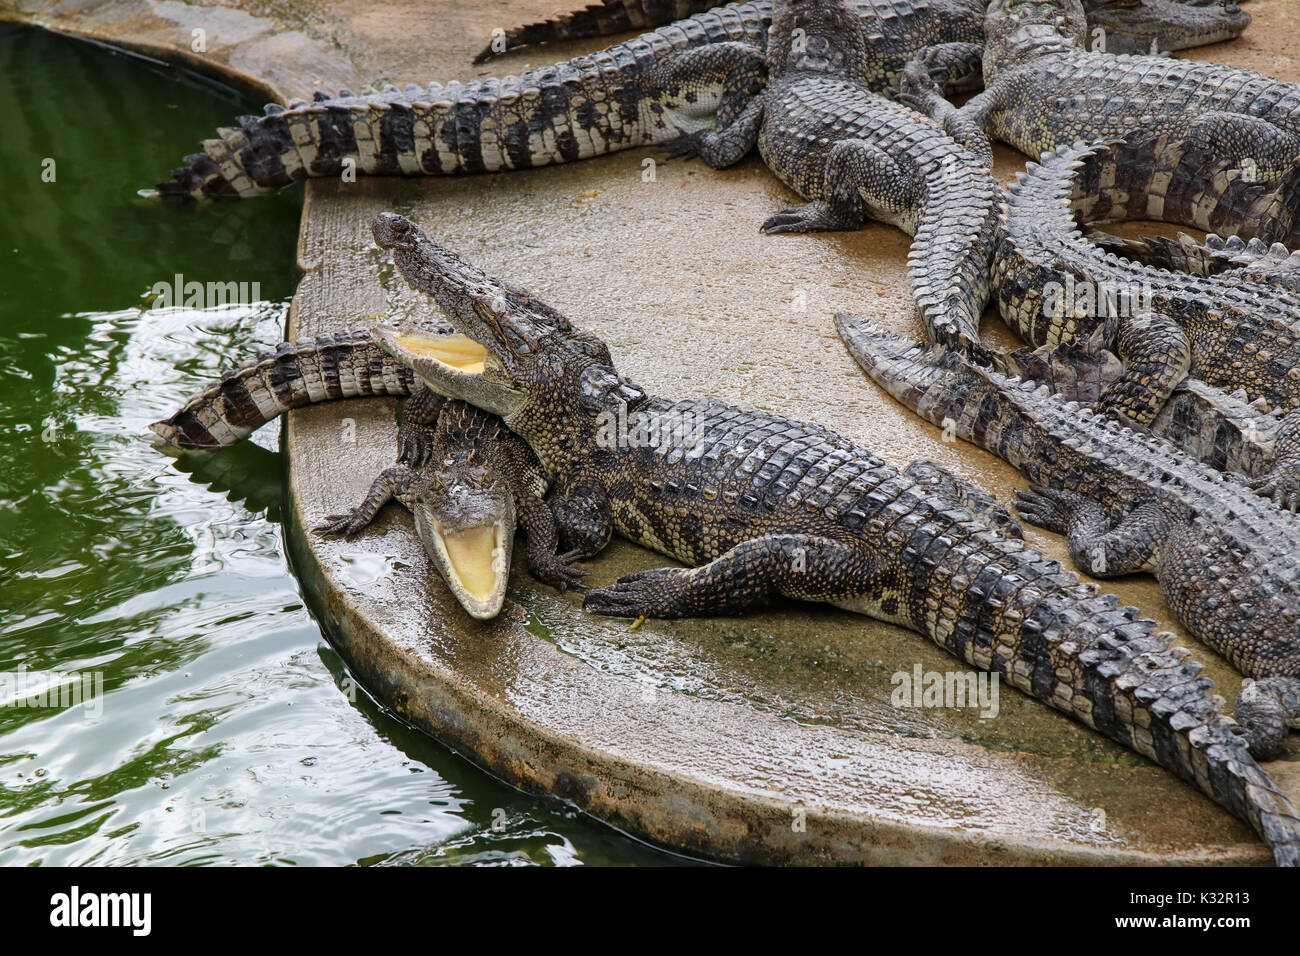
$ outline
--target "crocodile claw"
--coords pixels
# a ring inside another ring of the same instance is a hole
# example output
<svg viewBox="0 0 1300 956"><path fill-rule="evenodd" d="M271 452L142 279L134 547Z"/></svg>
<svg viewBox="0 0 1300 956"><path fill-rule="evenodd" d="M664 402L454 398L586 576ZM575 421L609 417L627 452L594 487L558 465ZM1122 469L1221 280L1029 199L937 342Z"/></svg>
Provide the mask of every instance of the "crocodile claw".
<svg viewBox="0 0 1300 956"><path fill-rule="evenodd" d="M1033 485L1030 489L1019 489L1014 492L1016 510L1021 519L1033 525L1055 533L1064 534L1068 532L1071 493Z"/></svg>
<svg viewBox="0 0 1300 956"><path fill-rule="evenodd" d="M1258 493L1273 500L1281 509L1293 512L1300 512L1300 474L1290 469L1275 469L1250 482L1250 486Z"/></svg>
<svg viewBox="0 0 1300 956"><path fill-rule="evenodd" d="M677 600L680 590L674 586L678 577L690 573L684 568L653 568L623 576L614 585L589 591L584 600L583 607L586 612L605 616L635 618L640 617L670 618L683 616L685 612Z"/></svg>
<svg viewBox="0 0 1300 956"><path fill-rule="evenodd" d="M312 528L313 533L323 537L340 537L351 539L370 523L354 512L348 514L327 516L322 523Z"/></svg>
<svg viewBox="0 0 1300 956"><path fill-rule="evenodd" d="M667 162L677 158L686 161L699 156L699 133L685 135L658 145L655 150L661 161Z"/></svg>
<svg viewBox="0 0 1300 956"><path fill-rule="evenodd" d="M587 587L582 580L588 573L586 569L571 566L570 562L581 556L576 550L559 555L537 555L530 553L527 558L530 572L537 580L554 588L562 593L567 590L586 591Z"/></svg>

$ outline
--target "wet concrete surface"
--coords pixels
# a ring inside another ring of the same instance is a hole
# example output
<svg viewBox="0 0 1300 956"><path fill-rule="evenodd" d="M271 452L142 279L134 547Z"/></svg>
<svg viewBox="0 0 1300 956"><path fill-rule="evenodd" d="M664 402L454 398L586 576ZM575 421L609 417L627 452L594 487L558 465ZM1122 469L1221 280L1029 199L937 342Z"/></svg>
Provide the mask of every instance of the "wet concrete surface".
<svg viewBox="0 0 1300 956"><path fill-rule="evenodd" d="M891 678L898 672L963 670L965 666L911 632L831 609L790 605L738 619L628 625L585 616L577 598L541 588L516 569L506 612L491 625L472 623L450 599L422 555L406 514L387 514L360 540L339 544L309 539L301 529L360 500L372 476L392 461L394 403L361 401L293 413L287 430L293 514L288 531L298 570L334 638L361 679L399 714L513 784L556 795L639 836L709 858L758 862L1267 862L1268 855L1244 826L1163 771L1011 689L1002 692L997 716L983 721L975 710L893 707ZM310 335L428 306L407 289L369 239L368 220L382 209L401 211L467 258L529 288L608 342L621 369L655 392L676 397L708 395L830 425L899 465L929 457L996 492L1005 503L1024 479L1007 465L922 423L866 381L836 338L829 317L839 308L869 313L899 331L919 334L904 276L908 237L874 223L856 233L801 237L762 237L757 224L795 198L753 158L720 173L696 164L660 163L646 182L642 149L565 167L470 178L310 183L298 249L304 277L293 307L291 335ZM208 25L207 72L240 71L284 98L366 81L424 82L516 71L604 45L595 40L517 54L480 69L466 65L492 30L549 14L554 0L482 4L225 2L219 7L160 2L32 4L29 0L6 12L161 53L188 48L192 29ZM1269 0L1251 4L1255 22L1243 39L1188 54L1298 79L1296 12ZM589 566L596 585L665 559L621 542ZM1173 623L1153 579L1137 578L1102 585L1166 625ZM1229 698L1241 679L1208 649L1185 637ZM1288 758L1267 767L1284 789L1300 797L1300 764L1294 743ZM1027 528L1029 542L1065 562L1061 538ZM1000 147L995 172L1010 179L1025 157ZM143 186L195 146L180 145L142 175ZM991 311L984 325L992 338L1013 341Z"/></svg>

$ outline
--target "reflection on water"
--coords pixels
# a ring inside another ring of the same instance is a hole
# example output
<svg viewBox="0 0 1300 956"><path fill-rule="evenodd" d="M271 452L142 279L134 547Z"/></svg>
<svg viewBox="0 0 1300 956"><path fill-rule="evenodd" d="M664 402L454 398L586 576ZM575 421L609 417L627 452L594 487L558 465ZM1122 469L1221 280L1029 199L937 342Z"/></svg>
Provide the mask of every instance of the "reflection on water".
<svg viewBox="0 0 1300 956"><path fill-rule="evenodd" d="M233 361L277 340L295 279L292 266L299 205L297 192L251 203L174 211L134 195L204 134L249 107L229 92L152 65L41 33L0 26L0 113L7 123L1 140L0 281L0 673L45 680L50 670L102 677L103 697L75 709L0 706L0 864L259 863L570 864L580 862L659 862L668 858L564 810L513 792L399 723L356 689L307 612L286 566L278 524L283 487L276 429L268 428L252 443L211 456L162 457L143 440L144 428ZM264 301L204 310L146 309L144 293L180 272L186 280L259 283Z"/></svg>

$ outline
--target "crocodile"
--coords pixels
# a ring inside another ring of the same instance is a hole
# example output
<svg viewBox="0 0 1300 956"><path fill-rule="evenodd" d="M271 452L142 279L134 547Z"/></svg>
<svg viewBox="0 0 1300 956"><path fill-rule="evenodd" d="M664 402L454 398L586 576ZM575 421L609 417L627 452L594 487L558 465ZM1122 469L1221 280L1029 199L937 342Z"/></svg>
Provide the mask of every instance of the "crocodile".
<svg viewBox="0 0 1300 956"><path fill-rule="evenodd" d="M765 49L771 13L771 0L752 0L706 10L598 52L511 76L427 86L315 94L315 100L266 105L263 116L243 116L185 159L156 190L165 200L234 199L260 195L311 177L337 177L348 171L368 175L449 175L514 170L571 162L635 147L659 144L711 125L721 92L720 63L700 63L701 72L683 85L665 85L661 73L674 56L684 51L725 42L741 43L761 53ZM978 87L983 26L983 0L855 0L855 7L872 37L863 71L873 92L897 91L904 66L923 49L932 49L931 65L949 91ZM1166 39L1187 32L1173 20ZM1112 45L1119 35L1111 28Z"/></svg>
<svg viewBox="0 0 1300 956"><path fill-rule="evenodd" d="M1263 760L1281 755L1288 723L1300 727L1300 710L1287 705L1300 690L1300 520L1220 473L1195 464L1161 439L1136 433L1105 416L1052 394L1050 387L974 365L951 349L907 343L868 318L839 312L835 325L853 357L881 388L924 419L1007 460L1031 481L1031 489L1016 493L1020 518L1066 536L1074 565L1101 579L1146 571L1154 575L1173 614L1188 631L1221 654L1246 677L1255 678L1254 696L1270 695L1275 705L1263 715L1259 699L1249 702L1253 719L1244 726L1252 752Z"/></svg>
<svg viewBox="0 0 1300 956"><path fill-rule="evenodd" d="M967 101L958 112L968 122L1031 157L1079 141L1122 138L1138 133L1170 136L1172 141L1200 141L1219 159L1232 161L1265 184L1280 180L1300 154L1300 86L1237 67L1158 56L1116 56L1087 49L1087 22L1081 0L990 0L986 16L983 61L984 91ZM1192 222L1183 224L1207 230L1212 227Z"/></svg>
<svg viewBox="0 0 1300 956"><path fill-rule="evenodd" d="M513 76L431 86L315 94L315 100L266 105L263 116L243 116L183 162L156 190L167 201L253 197L310 177L337 177L347 170L366 175L449 175L514 170L571 162L634 147L660 144L712 125L730 58L706 55L695 59L696 72L667 81L663 74L674 57L684 51L729 44L742 46L760 58L767 39L769 6L743 2L700 13L602 51ZM879 38L862 69L876 90L896 89L903 66L922 48L938 44L949 87L969 86L978 79L979 16L952 17L954 8L982 9L981 0L912 0L897 8L880 0L859 0L861 15L874 23Z"/></svg>
<svg viewBox="0 0 1300 956"><path fill-rule="evenodd" d="M997 231L999 186L986 171L992 164L991 146L979 131L954 128L868 90L860 65L870 41L858 18L839 0L777 0L767 51L767 86L751 95L751 66L741 62L726 84L716 128L695 133L665 148L674 155L697 155L715 169L736 163L756 145L766 164L780 179L810 202L775 214L762 224L763 232L786 233L857 229L867 218L887 222L914 236L909 279L924 327L931 338L985 354L978 335L979 319L989 295L989 270ZM703 51L690 51L672 63L669 70L690 74Z"/></svg>
<svg viewBox="0 0 1300 956"><path fill-rule="evenodd" d="M997 243L993 269L995 296L1004 319L1036 346L1051 346L1097 336L1123 360L1126 371L1105 390L1096 407L1138 427L1149 425L1180 381L1189 375L1215 386L1241 392L1263 412L1284 411L1276 436L1274 465L1254 478L1259 489L1293 510L1300 509L1300 294L1275 283L1256 281L1246 272L1200 276L1139 264L1100 247L1081 232L1079 222L1099 218L1140 218L1157 201L1171 218L1188 218L1193 205L1214 220L1220 210L1240 205L1234 198L1216 204L1199 184L1221 171L1200 147L1170 146L1163 136L1129 142L1078 144L1062 147L1029 166L1007 190L1005 223ZM1265 204L1252 218L1286 220L1296 205L1300 167L1296 167L1273 192L1248 183L1240 190Z"/></svg>
<svg viewBox="0 0 1300 956"><path fill-rule="evenodd" d="M568 565L575 555L556 554L556 526L543 497L546 487L533 453L495 417L465 402L445 399L418 384L413 371L378 346L369 327L280 344L228 373L186 402L176 413L149 426L164 451L213 450L234 445L271 420L292 409L334 399L371 396L404 397L398 440L398 464L380 473L363 503L346 514L328 516L314 531L323 535L353 537L372 521L387 501L396 499L411 511L419 538L433 565L468 615L480 619L493 618L503 606L517 522L526 530L528 570L538 579L561 590L578 585L584 572ZM410 327L407 336L450 361L464 361L465 340L444 323Z"/></svg>
<svg viewBox="0 0 1300 956"><path fill-rule="evenodd" d="M1281 865L1300 865L1300 818L1249 752L1247 742L1196 662L1134 608L1127 609L1013 537L1001 534L948 494L938 493L828 428L706 399L676 401L652 396L583 344L593 338L520 289L503 295L486 275L435 244L406 218L385 212L372 223L375 236L412 288L432 297L454 327L483 348L482 370L468 371L407 351L400 330L378 330L381 343L407 360L429 387L499 415L535 451L563 512L593 532L594 544L618 535L689 565L640 571L588 592L582 605L590 613L636 618L740 613L773 596L824 602L914 630L974 667L995 671L1023 692L1136 750L1199 789L1255 829ZM609 427L623 422L624 440Z"/></svg>
<svg viewBox="0 0 1300 956"><path fill-rule="evenodd" d="M1221 42L1239 37L1249 25L1252 17L1235 2L1195 5L1173 0L1085 0L1091 48L1116 54L1173 51ZM476 64L529 47L581 39L610 36L638 29L651 29L707 12L715 6L713 0L607 0L523 26L494 31L492 41L473 59ZM952 4L951 23L964 25L970 20L982 46L984 4ZM909 0L875 0L871 5L881 19L907 15ZM754 4L770 23L772 0L761 0ZM859 10L864 10L868 3L859 2Z"/></svg>

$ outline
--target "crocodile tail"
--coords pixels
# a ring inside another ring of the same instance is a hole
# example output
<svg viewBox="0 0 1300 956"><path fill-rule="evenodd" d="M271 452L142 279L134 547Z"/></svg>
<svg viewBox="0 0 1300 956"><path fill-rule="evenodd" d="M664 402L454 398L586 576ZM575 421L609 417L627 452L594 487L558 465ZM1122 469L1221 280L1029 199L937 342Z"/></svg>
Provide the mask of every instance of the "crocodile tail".
<svg viewBox="0 0 1300 956"><path fill-rule="evenodd" d="M212 449L235 444L272 419L292 409L334 399L369 396L408 396L413 389L414 373L372 342L370 329L358 329L280 345L232 371L194 397L172 416L149 426L165 445L182 449Z"/></svg>
<svg viewBox="0 0 1300 956"><path fill-rule="evenodd" d="M490 172L567 162L640 142L640 105L619 95L619 83L606 86L605 59L594 57L516 76L443 86L392 88L355 94L343 89L334 97L319 92L313 102L294 101L286 108L270 103L262 116L240 116L237 127L220 128L218 138L204 141L203 152L185 157L185 165L171 171L171 179L156 188L168 200L243 198L263 194L306 178L357 175L440 175Z"/></svg>
<svg viewBox="0 0 1300 956"><path fill-rule="evenodd" d="M637 29L653 29L712 9L717 4L708 0L603 0L575 11L558 14L544 20L500 31L495 30L492 42L476 55L473 62L477 64L518 49L574 39L604 37Z"/></svg>
<svg viewBox="0 0 1300 956"><path fill-rule="evenodd" d="M979 341L980 318L990 296L990 271L999 228L999 187L990 176L976 169L973 159L962 149L954 162L937 164L928 181L920 205L914 239L909 255L909 281L928 337L934 342L958 348L983 365L991 362L990 353Z"/></svg>
<svg viewBox="0 0 1300 956"><path fill-rule="evenodd" d="M1064 201L1078 222L1145 219L1179 224L1222 234L1236 234L1271 242L1286 237L1293 227L1300 204L1300 162L1294 163L1272 182L1256 181L1256 176L1239 161L1226 161L1198 142L1157 135L1067 145L1043 155L1038 164L1030 164L1016 188Z"/></svg>
<svg viewBox="0 0 1300 956"><path fill-rule="evenodd" d="M1287 798L1250 755L1238 724L1221 714L1224 703L1189 652L1132 607L1120 607L1115 596L1101 593L1037 552L983 529L971 533L986 540L939 555L929 548L907 556L929 577L928 592L956 596L954 606L945 606L931 626L932 639L978 668L994 670L1015 687L1144 755L1202 791L1247 824L1268 844L1278 865L1300 866L1300 820ZM1004 420L994 429L985 414L971 415L999 385L997 378L966 363L955 353L939 347L910 344L867 318L841 313L835 317L839 333L868 374L895 397L935 424L988 428L982 438L1021 431Z"/></svg>
<svg viewBox="0 0 1300 956"><path fill-rule="evenodd" d="M599 52L505 78L357 93L341 89L336 97L318 92L314 101L265 106L263 116L240 116L237 127L223 128L156 189L164 199L181 202L204 198L227 199L256 196L308 178L354 174L407 176L485 173L567 163L636 146L660 143L713 124L713 100L700 83L683 90L658 90L644 80L647 73L677 52L730 40L762 47L766 34L760 4L742 3L699 14L686 23L667 26Z"/></svg>

